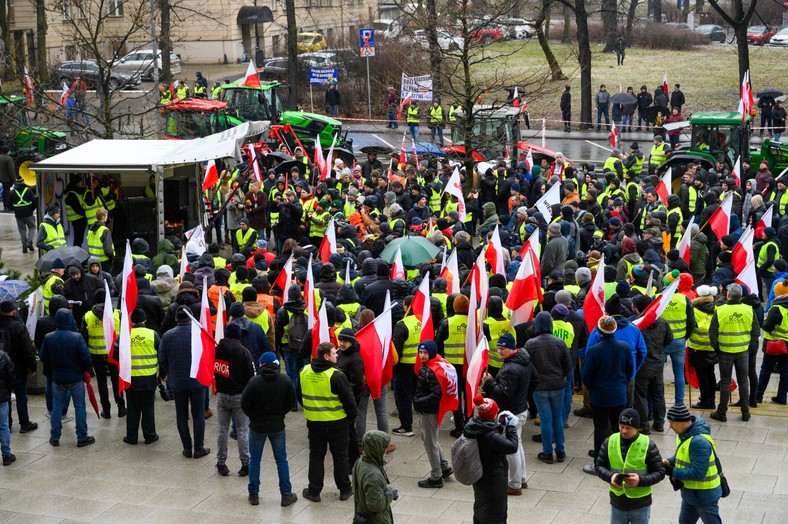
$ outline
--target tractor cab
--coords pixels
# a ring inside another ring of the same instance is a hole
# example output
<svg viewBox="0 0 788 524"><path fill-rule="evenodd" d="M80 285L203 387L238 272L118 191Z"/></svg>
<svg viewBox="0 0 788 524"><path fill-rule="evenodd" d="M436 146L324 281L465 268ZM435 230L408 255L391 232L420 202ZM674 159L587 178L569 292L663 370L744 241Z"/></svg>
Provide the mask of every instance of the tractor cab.
<svg viewBox="0 0 788 524"><path fill-rule="evenodd" d="M194 99L174 100L162 108L166 120L165 131L165 139L191 139L200 138L224 131L234 126L230 121L226 111L228 103L216 100Z"/></svg>
<svg viewBox="0 0 788 524"><path fill-rule="evenodd" d="M476 110L474 117L473 136L473 150L471 154L475 161L482 161L504 156L504 152L507 148L513 154L514 145L519 139L519 130L517 120L520 111L519 107L507 107L498 108L490 107ZM449 157L465 157L465 141L463 120L465 115L461 109L457 113L459 121L454 127L453 125L451 139L454 144L443 149Z"/></svg>
<svg viewBox="0 0 788 524"><path fill-rule="evenodd" d="M749 118L743 123L740 113L730 112L697 112L692 115L690 122L691 126L691 138L689 151L708 158L713 164L717 159L722 158L728 167L732 167L739 156L747 156L749 152L749 134L750 130L748 124Z"/></svg>
<svg viewBox="0 0 788 524"><path fill-rule="evenodd" d="M261 82L261 88L244 86L243 83L244 79L240 79L228 85L222 86L222 100L228 104L230 114L240 123L248 121L269 121L274 124L279 122L283 108L283 104L279 95L280 82Z"/></svg>

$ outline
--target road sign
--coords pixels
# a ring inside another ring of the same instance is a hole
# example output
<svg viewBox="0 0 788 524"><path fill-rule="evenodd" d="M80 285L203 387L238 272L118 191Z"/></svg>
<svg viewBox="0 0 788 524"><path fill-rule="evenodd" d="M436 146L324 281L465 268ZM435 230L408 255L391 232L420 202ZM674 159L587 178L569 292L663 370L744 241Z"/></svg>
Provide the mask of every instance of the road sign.
<svg viewBox="0 0 788 524"><path fill-rule="evenodd" d="M375 56L374 28L361 28L359 31L359 37L360 57L368 57Z"/></svg>
<svg viewBox="0 0 788 524"><path fill-rule="evenodd" d="M338 72L337 68L318 69L310 68L309 73L309 80L311 85L325 85L333 83L337 83L338 76Z"/></svg>

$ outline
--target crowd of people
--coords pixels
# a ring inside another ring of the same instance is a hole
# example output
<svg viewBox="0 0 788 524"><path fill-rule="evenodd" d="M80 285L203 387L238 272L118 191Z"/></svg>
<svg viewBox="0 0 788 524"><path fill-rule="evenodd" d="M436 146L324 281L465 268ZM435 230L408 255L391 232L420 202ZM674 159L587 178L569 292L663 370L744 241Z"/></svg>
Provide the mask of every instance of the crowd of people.
<svg viewBox="0 0 788 524"><path fill-rule="evenodd" d="M258 505L263 445L269 439L277 466L282 507L297 501L288 470L286 418L302 410L309 436L308 484L300 495L318 503L324 490L324 459L329 450L340 501L354 497L357 522L392 522L391 502L398 497L383 468L385 454L397 450L392 437L413 437L417 412L430 470L417 486L438 490L454 472L438 437L447 390L444 377L454 376L459 390L450 436L477 440L483 475L474 485L474 522L506 522L507 498L528 489L527 457L521 431L529 418L540 424L538 461L549 464L564 462L574 393L583 395L574 415L594 419L593 463L583 469L609 483L613 522L646 522L651 508L651 486L667 476L682 492L681 522L719 522L718 503L725 486L708 424L689 409L710 410L709 417L724 422L734 404L745 422L762 402L785 404L788 393L788 266L782 246L788 247L788 195L784 179L775 180L765 164L756 171L745 162L739 183L720 162L711 171L690 163L678 191L664 202L657 189L660 158L652 153L648 165L635 143L627 156L616 149L602 167L573 165L561 156L535 164L498 162L486 172L459 172L462 183L479 187L466 193L464 205L444 190L456 166L425 161L383 166L374 153L352 169L338 158L323 181L302 151L295 156L301 165L280 178L272 168L259 182L248 165L222 172L216 185L204 192L210 244L202 254L181 249L182 238L163 239L154 255L143 238L130 243L138 295L130 315L131 383L119 382L118 344L108 349L103 322L112 317L121 334L119 311L106 312L106 288L115 297L123 291L122 275L110 274L115 253L106 208L114 189L109 181L91 177L90 202L78 178L65 194L66 216L81 246L85 229L91 257L85 267L56 259L40 279L45 309L31 338L12 301L0 302L0 433L4 466L14 462L10 447L11 389L15 391L20 433L38 429L27 413L26 385L41 360L46 377L51 446L60 446L63 418L73 404L78 447L96 442L88 432L84 381L93 376L98 386L101 418L126 417L126 445L149 444L158 441L154 418L157 388L165 401L173 398L183 457L194 459L209 456L204 420L218 413L216 472L228 476L229 440L236 439L242 476L248 476L248 503ZM482 251L501 240L504 273L490 266L487 313L480 321L491 350L476 398L465 398L465 342L474 292L469 278ZM392 381L378 398L372 398L356 332L388 311L396 357ZM450 293L440 255L406 268L406 278L391 278L392 260L381 257L389 242L407 236L422 236L446 255L456 253L460 293ZM193 376L192 318L200 318L202 297L207 296L212 325L224 325L223 337L216 346L215 395ZM509 299L515 277L531 251L521 249L532 237L537 239L543 295L531 320L513 324ZM754 228L758 289L741 284L732 262L732 251L748 226ZM314 345L304 295L310 269L315 279L312 299L324 307L330 338ZM48 207L36 244L43 252L66 245L58 204ZM582 310L599 272L605 288L604 315L590 325ZM429 277L433 332L427 333L412 304L419 285ZM662 289L678 279L679 285L660 318L638 323ZM679 437L673 458L663 460L649 433L666 431L665 420ZM734 200L727 234L707 224L728 195ZM692 406L685 404L685 372L696 372L701 399ZM562 199L543 214L539 199L558 184ZM664 366L669 358L675 387L672 399L665 398ZM322 262L318 247L333 232L336 249ZM779 373L778 395L763 399L772 373ZM392 387L398 425L390 424L387 389ZM691 235L689 264L677 249L684 235ZM377 431L366 431L368 406L374 406ZM730 383L735 368L739 401L732 405ZM773 222L757 228L770 204L774 204ZM755 362L761 349L765 354L759 374ZM477 407L469 419L468 401ZM23 235L23 250L33 248Z"/></svg>

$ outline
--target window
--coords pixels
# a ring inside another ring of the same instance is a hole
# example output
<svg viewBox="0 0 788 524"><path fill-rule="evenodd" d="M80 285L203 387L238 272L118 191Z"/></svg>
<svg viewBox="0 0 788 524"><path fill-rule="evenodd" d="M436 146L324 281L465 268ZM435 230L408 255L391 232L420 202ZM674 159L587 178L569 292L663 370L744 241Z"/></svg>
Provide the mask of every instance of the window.
<svg viewBox="0 0 788 524"><path fill-rule="evenodd" d="M276 11L278 2L277 0L268 0L268 5L272 12Z"/></svg>
<svg viewBox="0 0 788 524"><path fill-rule="evenodd" d="M124 0L107 0L108 13L108 17L119 18L123 17L123 4Z"/></svg>
<svg viewBox="0 0 788 524"><path fill-rule="evenodd" d="M11 25L15 22L14 13L14 0L9 0L8 9L8 20Z"/></svg>

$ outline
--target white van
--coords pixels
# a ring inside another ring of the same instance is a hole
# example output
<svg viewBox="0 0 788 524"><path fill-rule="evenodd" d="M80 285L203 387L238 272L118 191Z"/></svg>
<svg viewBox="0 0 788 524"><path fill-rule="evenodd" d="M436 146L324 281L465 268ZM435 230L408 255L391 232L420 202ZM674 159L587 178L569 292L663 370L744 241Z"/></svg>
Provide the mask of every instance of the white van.
<svg viewBox="0 0 788 524"><path fill-rule="evenodd" d="M389 39L396 38L401 33L402 29L400 22L398 20L388 19L377 19L372 21L372 26L375 30L376 34L376 38L385 39Z"/></svg>

